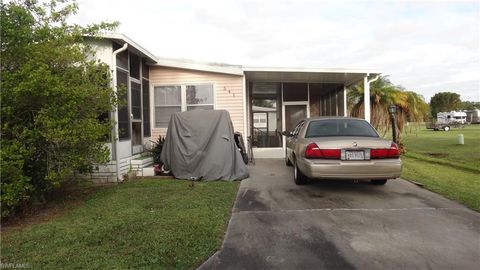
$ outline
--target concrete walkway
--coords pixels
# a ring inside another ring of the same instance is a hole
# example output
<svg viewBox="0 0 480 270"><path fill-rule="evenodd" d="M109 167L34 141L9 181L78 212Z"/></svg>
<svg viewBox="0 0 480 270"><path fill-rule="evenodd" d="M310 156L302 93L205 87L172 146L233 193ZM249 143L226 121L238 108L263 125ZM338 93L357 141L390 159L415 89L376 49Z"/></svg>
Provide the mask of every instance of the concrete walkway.
<svg viewBox="0 0 480 270"><path fill-rule="evenodd" d="M283 160L257 160L257 165L250 167L251 177L241 183L222 249L202 265L199 269L480 269L480 214L465 207L403 180L391 180L384 186L375 186L367 183L319 181L306 186L296 186L293 181L293 169L284 165Z"/></svg>

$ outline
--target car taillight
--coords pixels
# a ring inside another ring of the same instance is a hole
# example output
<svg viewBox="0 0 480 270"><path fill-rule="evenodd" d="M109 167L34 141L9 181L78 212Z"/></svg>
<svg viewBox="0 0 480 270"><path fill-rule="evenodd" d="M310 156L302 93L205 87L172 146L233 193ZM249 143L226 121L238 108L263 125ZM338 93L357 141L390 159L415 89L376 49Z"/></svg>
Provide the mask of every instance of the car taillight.
<svg viewBox="0 0 480 270"><path fill-rule="evenodd" d="M378 149L371 149L370 152L370 158L373 159L393 158L398 158L400 154L399 151L397 144L396 144L392 142L390 148Z"/></svg>
<svg viewBox="0 0 480 270"><path fill-rule="evenodd" d="M316 158L335 159L340 159L341 155L341 150L339 149L321 149L314 143L310 143L312 144L307 145L305 152L305 157L308 158L312 159Z"/></svg>

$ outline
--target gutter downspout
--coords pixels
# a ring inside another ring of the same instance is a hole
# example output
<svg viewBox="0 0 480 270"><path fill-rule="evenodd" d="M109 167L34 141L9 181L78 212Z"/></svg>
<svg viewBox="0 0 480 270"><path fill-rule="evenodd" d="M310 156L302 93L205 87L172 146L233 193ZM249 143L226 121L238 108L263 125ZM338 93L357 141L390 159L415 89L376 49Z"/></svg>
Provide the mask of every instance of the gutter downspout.
<svg viewBox="0 0 480 270"><path fill-rule="evenodd" d="M376 77L371 80L368 81L369 84L373 82L374 82L380 78L380 75L377 75Z"/></svg>
<svg viewBox="0 0 480 270"><path fill-rule="evenodd" d="M248 139L247 139L249 135L247 131L247 98L246 77L247 76L243 75L242 80L243 81L242 84L243 89L242 90L242 95L243 115L243 136L244 144L247 148L248 146Z"/></svg>
<svg viewBox="0 0 480 270"><path fill-rule="evenodd" d="M116 182L120 182L122 180L120 174L120 166L119 149L118 118L118 105L114 108L113 112L113 116L115 124L114 127L113 134L114 148L115 150ZM113 70L112 79L113 89L116 96L117 93L117 83L116 60L116 55L121 52L125 51L127 49L128 45L127 43L123 43L125 44L120 48L113 52L112 57L112 68Z"/></svg>
<svg viewBox="0 0 480 270"><path fill-rule="evenodd" d="M368 72L364 78L364 117L366 121L370 123L371 118L371 114L370 95L370 83L371 83L379 79L380 75L377 75L374 79L370 80L368 80L369 73Z"/></svg>

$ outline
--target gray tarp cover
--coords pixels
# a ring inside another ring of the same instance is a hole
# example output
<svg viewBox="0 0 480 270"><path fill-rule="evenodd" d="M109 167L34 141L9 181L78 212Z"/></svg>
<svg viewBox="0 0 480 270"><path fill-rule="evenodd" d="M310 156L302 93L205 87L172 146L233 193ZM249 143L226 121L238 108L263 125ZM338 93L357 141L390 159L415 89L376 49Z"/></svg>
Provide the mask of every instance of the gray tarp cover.
<svg viewBox="0 0 480 270"><path fill-rule="evenodd" d="M195 110L191 111L183 112L173 114L169 123L167 133L161 155L161 160L171 171L175 177L180 179L211 180L240 180L249 177L248 170L242 159L242 157L235 144L233 128L229 113L224 110Z"/></svg>

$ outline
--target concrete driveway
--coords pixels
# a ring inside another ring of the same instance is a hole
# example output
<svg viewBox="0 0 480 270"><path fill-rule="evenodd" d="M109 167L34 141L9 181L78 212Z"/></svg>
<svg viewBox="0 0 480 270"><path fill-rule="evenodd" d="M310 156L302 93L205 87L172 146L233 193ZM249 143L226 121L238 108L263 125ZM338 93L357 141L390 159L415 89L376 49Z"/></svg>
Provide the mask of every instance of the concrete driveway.
<svg viewBox="0 0 480 270"><path fill-rule="evenodd" d="M305 186L296 186L293 181L293 169L285 166L283 160L265 160L257 160L256 166L250 166L251 178L242 181L222 248L199 268L202 269L480 269L480 214L465 207L403 180L390 181L384 186L376 186L366 183L322 181Z"/></svg>

